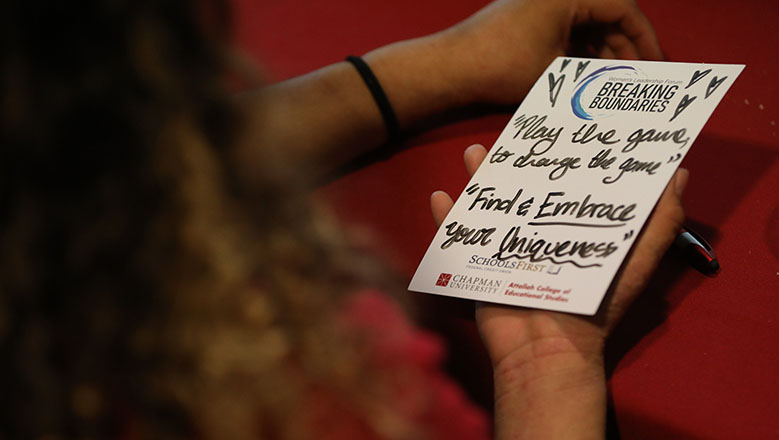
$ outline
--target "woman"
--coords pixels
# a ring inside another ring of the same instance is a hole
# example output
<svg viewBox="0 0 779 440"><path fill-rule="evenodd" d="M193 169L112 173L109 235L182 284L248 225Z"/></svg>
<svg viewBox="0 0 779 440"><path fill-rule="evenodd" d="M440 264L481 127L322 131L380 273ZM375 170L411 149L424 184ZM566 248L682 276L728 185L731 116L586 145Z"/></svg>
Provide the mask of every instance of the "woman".
<svg viewBox="0 0 779 440"><path fill-rule="evenodd" d="M219 1L92 1L68 7L15 0L0 5L3 50L0 54L0 189L0 369L0 438L114 437L135 438L476 438L487 434L479 414L436 369L439 347L426 336L417 333L375 289L392 290L393 282L346 245L346 239L304 199L310 180L383 143L388 134L380 111L353 65L340 63L233 101L224 89L226 74L236 70L227 46L227 8ZM408 131L436 113L477 102L505 104L519 101L551 59L569 49L571 30L593 22L606 24L587 47L602 56L661 58L650 24L629 0L532 1L500 0L450 30L376 50L364 57L389 98L402 131ZM495 433L500 438L603 437L605 404L602 346L605 337L651 273L681 224L680 196L686 176L681 173L670 184L601 311L592 320L564 314L484 305L477 309L477 320L496 372ZM439 223L452 204L447 194L435 193L432 199L434 217ZM466 150L466 167L472 173L486 154L480 146Z"/></svg>

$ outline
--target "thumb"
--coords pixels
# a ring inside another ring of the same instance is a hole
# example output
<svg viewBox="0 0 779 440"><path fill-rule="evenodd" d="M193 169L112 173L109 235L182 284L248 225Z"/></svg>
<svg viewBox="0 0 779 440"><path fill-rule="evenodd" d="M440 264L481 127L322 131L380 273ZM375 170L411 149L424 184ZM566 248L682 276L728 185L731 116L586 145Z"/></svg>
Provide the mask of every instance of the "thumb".
<svg viewBox="0 0 779 440"><path fill-rule="evenodd" d="M454 203L451 197L445 191L436 191L431 194L430 203L433 217L436 227L440 227L446 216L451 209Z"/></svg>

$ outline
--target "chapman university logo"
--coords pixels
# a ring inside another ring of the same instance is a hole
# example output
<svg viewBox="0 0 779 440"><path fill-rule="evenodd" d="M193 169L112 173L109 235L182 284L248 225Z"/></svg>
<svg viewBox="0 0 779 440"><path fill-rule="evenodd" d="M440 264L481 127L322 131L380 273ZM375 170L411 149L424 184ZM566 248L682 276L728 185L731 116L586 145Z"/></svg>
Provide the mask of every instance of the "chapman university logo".
<svg viewBox="0 0 779 440"><path fill-rule="evenodd" d="M446 287L451 279L452 278L452 274L446 273L441 273L439 276L438 280L436 281L436 285L439 286Z"/></svg>
<svg viewBox="0 0 779 440"><path fill-rule="evenodd" d="M469 291L483 293L497 293L501 287L502 281L484 277L477 277L468 275L458 274L440 273L435 285L438 286L451 288L465 291Z"/></svg>

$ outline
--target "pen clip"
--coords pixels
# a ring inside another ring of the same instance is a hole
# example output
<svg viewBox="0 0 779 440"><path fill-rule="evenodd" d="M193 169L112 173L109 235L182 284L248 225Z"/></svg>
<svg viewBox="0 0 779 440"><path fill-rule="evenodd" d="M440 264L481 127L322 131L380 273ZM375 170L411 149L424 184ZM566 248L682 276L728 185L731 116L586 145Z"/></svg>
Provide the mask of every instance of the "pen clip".
<svg viewBox="0 0 779 440"><path fill-rule="evenodd" d="M690 264L705 275L712 276L719 272L720 266L713 249L702 236L684 226L676 241L676 246L684 252Z"/></svg>
<svg viewBox="0 0 779 440"><path fill-rule="evenodd" d="M713 249L704 238L692 230L688 228L683 226L683 231L689 234L707 251L711 253Z"/></svg>

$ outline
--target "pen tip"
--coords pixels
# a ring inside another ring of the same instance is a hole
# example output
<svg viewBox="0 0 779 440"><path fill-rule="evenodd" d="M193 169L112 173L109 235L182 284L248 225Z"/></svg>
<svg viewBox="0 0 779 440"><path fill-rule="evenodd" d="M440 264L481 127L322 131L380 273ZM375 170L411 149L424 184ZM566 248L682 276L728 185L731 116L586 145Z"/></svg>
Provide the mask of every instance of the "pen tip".
<svg viewBox="0 0 779 440"><path fill-rule="evenodd" d="M713 260L709 263L710 271L712 274L716 274L719 273L720 269L720 266L718 261L717 260Z"/></svg>

